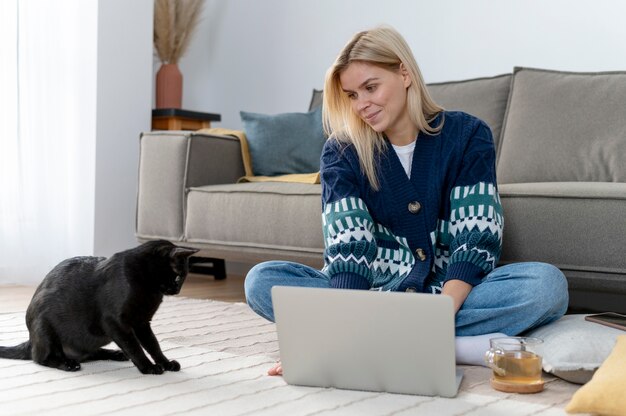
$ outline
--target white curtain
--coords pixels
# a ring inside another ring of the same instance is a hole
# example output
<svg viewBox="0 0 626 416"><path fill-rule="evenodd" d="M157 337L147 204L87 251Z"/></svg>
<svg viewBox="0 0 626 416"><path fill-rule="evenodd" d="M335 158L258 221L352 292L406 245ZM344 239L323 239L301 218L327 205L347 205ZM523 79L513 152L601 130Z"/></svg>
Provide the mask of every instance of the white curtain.
<svg viewBox="0 0 626 416"><path fill-rule="evenodd" d="M77 255L89 255L93 250L93 233L95 152L97 24L97 0L1 0L0 8L0 284L37 284L52 267L62 259Z"/></svg>

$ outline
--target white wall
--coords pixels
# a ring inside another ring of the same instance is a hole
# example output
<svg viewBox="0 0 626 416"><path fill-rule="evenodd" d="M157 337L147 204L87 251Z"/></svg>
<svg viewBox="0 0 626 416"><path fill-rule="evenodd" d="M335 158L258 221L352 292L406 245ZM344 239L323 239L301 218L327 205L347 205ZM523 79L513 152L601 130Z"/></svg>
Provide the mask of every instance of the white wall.
<svg viewBox="0 0 626 416"><path fill-rule="evenodd" d="M307 110L312 88L322 88L325 71L332 63L336 55L353 33L380 24L390 24L400 31L411 45L427 83L509 73L514 66L528 66L552 69L580 71L626 70L626 2L618 0L434 0L207 0L201 24L192 41L191 48L180 64L184 79L183 108L223 114L220 127L241 128L238 111L243 110L270 113Z"/></svg>
<svg viewBox="0 0 626 416"><path fill-rule="evenodd" d="M108 256L116 252L135 246L138 240L134 237L139 150L139 136L141 132L150 130L151 120L152 83L151 76L153 61L152 43L153 31L153 0L99 0L98 5L97 109L95 186L94 254Z"/></svg>

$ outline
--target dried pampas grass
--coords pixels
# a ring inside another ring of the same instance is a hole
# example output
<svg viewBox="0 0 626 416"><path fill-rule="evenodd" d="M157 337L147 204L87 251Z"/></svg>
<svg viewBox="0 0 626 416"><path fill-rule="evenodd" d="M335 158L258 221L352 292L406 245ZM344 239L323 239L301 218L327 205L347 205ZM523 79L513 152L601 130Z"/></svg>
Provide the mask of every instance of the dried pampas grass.
<svg viewBox="0 0 626 416"><path fill-rule="evenodd" d="M204 0L155 0L154 11L154 43L156 51L160 59L163 63L176 64L184 54L190 43L191 36L198 24Z"/></svg>

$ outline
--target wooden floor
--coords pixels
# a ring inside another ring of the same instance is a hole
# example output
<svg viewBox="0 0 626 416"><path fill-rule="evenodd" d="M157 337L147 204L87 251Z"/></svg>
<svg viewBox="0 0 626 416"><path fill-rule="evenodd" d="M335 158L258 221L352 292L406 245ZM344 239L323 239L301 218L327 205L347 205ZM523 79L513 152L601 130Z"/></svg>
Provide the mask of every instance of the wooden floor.
<svg viewBox="0 0 626 416"><path fill-rule="evenodd" d="M220 280L215 280L211 275L189 274L185 282L181 291L180 296L203 299L210 299L231 302L245 302L243 286L244 276L234 275L229 275L226 279ZM5 285L0 287L0 313L25 311L36 287L34 286L9 286Z"/></svg>

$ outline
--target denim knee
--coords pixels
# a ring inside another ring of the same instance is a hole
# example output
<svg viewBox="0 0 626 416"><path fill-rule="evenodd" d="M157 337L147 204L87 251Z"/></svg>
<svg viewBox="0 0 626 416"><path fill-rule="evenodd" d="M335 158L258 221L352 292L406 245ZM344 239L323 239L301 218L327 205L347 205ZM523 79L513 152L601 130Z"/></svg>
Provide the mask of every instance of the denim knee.
<svg viewBox="0 0 626 416"><path fill-rule="evenodd" d="M457 335L475 335L496 332L502 332L508 335L516 335L551 322L561 317L567 309L568 301L567 280L559 269L549 264L534 262L523 262L510 264L497 268L479 285L472 290L456 317L456 325Z"/></svg>
<svg viewBox="0 0 626 416"><path fill-rule="evenodd" d="M329 283L328 276L324 273L307 265L286 261L267 261L259 264L253 267L247 275L244 284L244 289L248 305L258 314L272 321L274 320L271 292L273 286L327 287L329 287Z"/></svg>
<svg viewBox="0 0 626 416"><path fill-rule="evenodd" d="M564 315L567 310L569 298L567 279L560 269L550 264L549 263L533 263L533 275L538 281L537 294L534 298L536 302L535 306L538 312L543 312L542 321L538 324L544 325L557 319Z"/></svg>
<svg viewBox="0 0 626 416"><path fill-rule="evenodd" d="M282 262L271 261L258 264L251 268L246 277L244 283L244 291L247 303L253 311L268 320L274 321L272 301L271 300L271 288L272 284L269 278L274 274L270 272L275 269L275 265Z"/></svg>
<svg viewBox="0 0 626 416"><path fill-rule="evenodd" d="M543 285L546 291L553 294L554 300L554 304L557 309L563 309L563 313L567 307L567 305L569 300L567 279L560 269L553 265L545 263L536 263L538 268L538 272L542 279Z"/></svg>
<svg viewBox="0 0 626 416"><path fill-rule="evenodd" d="M250 298L251 294L252 294L256 291L257 283L259 276L259 270L262 263L261 264L257 264L250 269L247 274L244 281L244 292L246 299Z"/></svg>
<svg viewBox="0 0 626 416"><path fill-rule="evenodd" d="M268 291L272 289L267 285L268 273L275 265L282 262L274 261L269 261L267 262L259 263L250 269L245 278L244 283L244 291L246 299L249 303L260 296L265 297Z"/></svg>
<svg viewBox="0 0 626 416"><path fill-rule="evenodd" d="M557 301L561 316L566 313L569 303L569 299L568 282L566 277L561 270L553 266L558 272L555 276L555 287L556 285L555 292L559 294Z"/></svg>

